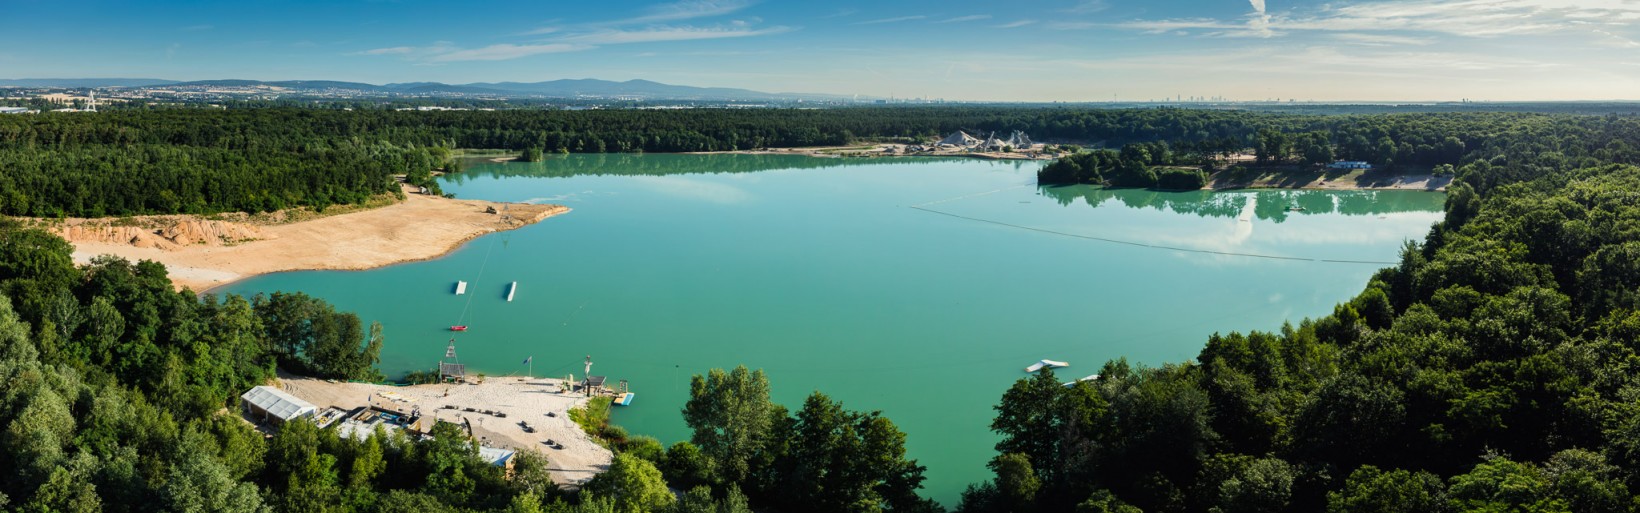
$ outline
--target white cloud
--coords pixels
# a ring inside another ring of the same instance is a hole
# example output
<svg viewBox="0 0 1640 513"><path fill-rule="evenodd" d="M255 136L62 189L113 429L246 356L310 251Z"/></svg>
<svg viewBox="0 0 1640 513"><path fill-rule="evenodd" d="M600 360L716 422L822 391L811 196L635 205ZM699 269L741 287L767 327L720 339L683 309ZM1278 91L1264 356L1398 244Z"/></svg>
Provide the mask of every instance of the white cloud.
<svg viewBox="0 0 1640 513"><path fill-rule="evenodd" d="M985 20L993 17L987 14L982 14L980 15L971 15L955 17L937 21L933 23L938 23L942 24L947 23L954 23Z"/></svg>
<svg viewBox="0 0 1640 513"><path fill-rule="evenodd" d="M406 46L379 48L350 53L349 55L382 56L400 56L407 60L416 61L421 65L469 61L494 61L515 59L534 55L580 51L592 48L592 46L563 43L539 44L499 44L469 49L460 48L447 41L438 41L429 46L422 47Z"/></svg>
<svg viewBox="0 0 1640 513"><path fill-rule="evenodd" d="M878 19L855 23L855 25L868 25L900 22L920 20L928 18L926 15L914 15L910 16L906 16Z"/></svg>
<svg viewBox="0 0 1640 513"><path fill-rule="evenodd" d="M706 28L686 26L682 27L657 27L639 30L605 30L563 37L557 41L597 45L602 44L621 44L749 37L790 32L792 28L780 26L761 29L737 28Z"/></svg>
<svg viewBox="0 0 1640 513"><path fill-rule="evenodd" d="M396 55L409 54L415 52L416 48L408 46L399 46L397 47L379 48L357 52L353 55Z"/></svg>
<svg viewBox="0 0 1640 513"><path fill-rule="evenodd" d="M1383 34L1351 33L1338 33L1330 35L1333 39L1353 44L1368 46L1425 46L1433 44L1437 41L1435 38L1406 36Z"/></svg>
<svg viewBox="0 0 1640 513"><path fill-rule="evenodd" d="M750 6L753 2L742 0L688 0L672 3L659 5L649 8L644 15L606 23L610 25L621 25L665 22L726 15L743 9Z"/></svg>
<svg viewBox="0 0 1640 513"><path fill-rule="evenodd" d="M677 2L657 5L646 9L646 13L640 16L601 22L581 24L581 28L610 27L651 24L727 15L744 9L755 3L749 0L686 0ZM550 25L522 33L521 35L543 35L557 33L566 30L562 26Z"/></svg>
<svg viewBox="0 0 1640 513"><path fill-rule="evenodd" d="M524 45L506 44L498 44L474 49L456 50L442 53L438 53L427 58L431 62L490 61L507 60L542 54L571 52L585 50L590 47L580 45L556 43L552 44L528 44Z"/></svg>
<svg viewBox="0 0 1640 513"><path fill-rule="evenodd" d="M1640 19L1640 3L1627 0L1583 0L1572 2L1555 0L1375 0L1336 6L1324 6L1310 13L1276 15L1266 11L1265 0L1248 0L1253 10L1245 23L1213 19L1181 19L1137 20L1116 24L1120 27L1154 33L1163 33L1176 30L1217 31L1198 35L1275 37L1298 31L1312 32L1374 34L1404 33L1439 34L1477 38L1559 33L1586 33L1623 47L1634 39L1622 32L1632 32L1634 22ZM1393 44L1388 39L1380 38L1380 43Z"/></svg>
<svg viewBox="0 0 1640 513"><path fill-rule="evenodd" d="M1038 22L1035 20L1020 20L1000 25L997 26L997 28L1016 28L1034 24Z"/></svg>
<svg viewBox="0 0 1640 513"><path fill-rule="evenodd" d="M1081 0L1074 6L1063 11L1072 14L1089 14L1103 11L1109 8L1108 3L1104 0Z"/></svg>

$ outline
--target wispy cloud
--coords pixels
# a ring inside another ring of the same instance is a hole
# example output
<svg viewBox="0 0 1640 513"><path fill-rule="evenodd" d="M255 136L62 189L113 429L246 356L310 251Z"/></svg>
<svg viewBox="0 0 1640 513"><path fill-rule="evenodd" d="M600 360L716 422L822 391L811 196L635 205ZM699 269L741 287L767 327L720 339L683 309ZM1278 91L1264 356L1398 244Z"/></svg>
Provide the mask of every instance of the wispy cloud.
<svg viewBox="0 0 1640 513"><path fill-rule="evenodd" d="M844 17L851 16L858 13L860 11L858 9L850 8L845 8L833 14L821 17L822 19L826 19Z"/></svg>
<svg viewBox="0 0 1640 513"><path fill-rule="evenodd" d="M372 49L353 53L352 55L397 55L410 54L416 51L416 48L408 46L400 46L396 47L392 47Z"/></svg>
<svg viewBox="0 0 1640 513"><path fill-rule="evenodd" d="M949 23L955 23L986 20L992 18L992 16L988 14L981 14L977 15L970 15L955 17L933 22L936 23L942 24Z"/></svg>
<svg viewBox="0 0 1640 513"><path fill-rule="evenodd" d="M460 48L449 42L441 42L425 47L399 46L357 51L349 55L396 55L425 65L452 62L509 60L537 55L585 51L609 45L753 37L789 32L796 28L784 26L756 28L759 18L738 19L714 26L669 25L663 22L718 16L735 13L753 4L747 0L688 0L653 6L640 16L604 22L563 25L555 24L524 32L518 36L552 36L519 43L504 43L469 49Z"/></svg>
<svg viewBox="0 0 1640 513"><path fill-rule="evenodd" d="M1347 33L1331 34L1333 39L1353 44L1368 46L1393 46L1397 47L1414 46L1427 46L1437 42L1436 38L1407 36L1383 34Z"/></svg>
<svg viewBox="0 0 1640 513"><path fill-rule="evenodd" d="M904 16L871 20L855 23L855 25L867 25L891 23L910 21L920 20L929 18L925 15L912 15L910 16Z"/></svg>
<svg viewBox="0 0 1640 513"><path fill-rule="evenodd" d="M1271 17L1266 10L1265 0L1249 0L1254 12L1249 16L1248 27L1248 32L1238 35L1242 35L1267 38L1272 37L1276 34L1270 27Z"/></svg>
<svg viewBox="0 0 1640 513"><path fill-rule="evenodd" d="M195 25L183 27L181 29L182 31L189 32L205 31L215 29L214 25L206 24L202 24L198 25Z"/></svg>
<svg viewBox="0 0 1640 513"><path fill-rule="evenodd" d="M590 29L663 23L727 15L740 11L754 4L752 0L685 0L677 2L657 5L646 9L644 14L638 16L606 21L579 24L580 29ZM520 35L547 35L571 30L575 27L566 27L554 21L552 24L525 32Z"/></svg>
<svg viewBox="0 0 1640 513"><path fill-rule="evenodd" d="M1624 0L1588 0L1573 2L1557 0L1375 0L1319 9L1308 13L1273 14L1267 10L1265 0L1248 0L1252 11L1243 22L1196 18L1127 21L1116 26L1148 32L1196 31L1192 35L1274 37L1293 32L1325 32L1335 37L1339 34L1385 34L1444 35L1479 38L1559 33L1580 33L1593 35L1607 43L1623 46L1634 38L1623 35L1623 31L1633 31L1635 22L1640 22L1640 3ZM1379 43L1393 44L1389 39L1380 37ZM1367 41L1363 36L1354 42Z"/></svg>
<svg viewBox="0 0 1640 513"><path fill-rule="evenodd" d="M1064 10L1064 12L1072 14L1089 14L1103 11L1109 8L1108 3L1104 0L1082 0L1070 8Z"/></svg>
<svg viewBox="0 0 1640 513"><path fill-rule="evenodd" d="M646 13L640 16L607 22L608 25L627 25L678 21L698 18L720 16L734 13L752 5L752 2L745 0L686 0L678 2L654 6L648 9Z"/></svg>
<svg viewBox="0 0 1640 513"><path fill-rule="evenodd" d="M554 44L527 44L523 45L507 44L497 44L475 49L457 50L433 55L426 60L430 62L491 61L507 60L540 54L574 52L588 49L587 46L568 44L556 43Z"/></svg>
<svg viewBox="0 0 1640 513"><path fill-rule="evenodd" d="M498 44L477 48L466 49L458 47L447 41L439 41L429 46L421 47L403 46L380 48L354 52L347 55L386 56L400 56L408 60L437 64L470 61L495 61L515 59L534 55L583 51L593 46L565 43L535 44Z"/></svg>
<svg viewBox="0 0 1640 513"><path fill-rule="evenodd" d="M709 28L693 27L659 27L637 30L617 30L611 29L563 37L556 41L595 45L640 43L750 37L783 33L791 31L791 27L777 26L763 29L753 29L741 27L724 28L720 27Z"/></svg>
<svg viewBox="0 0 1640 513"><path fill-rule="evenodd" d="M1034 24L1038 22L1035 20L1020 20L1000 25L997 26L997 28L1016 28Z"/></svg>

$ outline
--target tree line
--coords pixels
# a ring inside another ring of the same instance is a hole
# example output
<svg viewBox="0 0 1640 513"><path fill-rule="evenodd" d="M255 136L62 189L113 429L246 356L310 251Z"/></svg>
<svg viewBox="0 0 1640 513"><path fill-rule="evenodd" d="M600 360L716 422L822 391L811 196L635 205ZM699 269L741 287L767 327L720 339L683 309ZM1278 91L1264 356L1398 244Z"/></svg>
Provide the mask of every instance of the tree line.
<svg viewBox="0 0 1640 513"><path fill-rule="evenodd" d="M452 148L521 150L530 161L551 153L687 152L849 144L858 140L922 140L961 129L982 133L1023 130L1041 139L1109 148L1044 168L1043 183L1108 183L1126 186L1185 188L1203 180L1202 174L1175 166L1200 166L1249 149L1267 163L1319 163L1333 159L1364 160L1382 166L1500 166L1525 177L1604 162L1633 163L1640 155L1640 122L1633 117L1510 113L1465 113L1323 116L1167 108L1118 110L1052 107L886 107L825 109L531 110L415 112L282 107L275 108L122 110L95 114L0 116L0 214L46 217L183 213L250 212L356 203L397 190L393 177L399 174L437 194L430 172L449 165ZM1532 168L1515 162L1528 161L1544 167Z"/></svg>
<svg viewBox="0 0 1640 513"><path fill-rule="evenodd" d="M1378 168L1438 170L1465 177L1468 184L1483 190L1497 185L1605 163L1640 164L1640 120L1633 117L1498 113L1408 114L1364 116L1306 116L1245 114L1214 119L1203 126L1214 128L1193 130L1190 118L1170 119L1171 112L1143 111L1157 118L1148 122L1174 126L1152 140L1106 139L1106 148L1077 153L1057 160L1038 171L1040 184L1090 184L1167 189L1193 189L1205 184L1206 175L1191 168L1212 169L1237 153L1251 153L1256 164L1315 166L1341 160L1368 162ZM1094 132L1106 134L1114 132L1102 128Z"/></svg>

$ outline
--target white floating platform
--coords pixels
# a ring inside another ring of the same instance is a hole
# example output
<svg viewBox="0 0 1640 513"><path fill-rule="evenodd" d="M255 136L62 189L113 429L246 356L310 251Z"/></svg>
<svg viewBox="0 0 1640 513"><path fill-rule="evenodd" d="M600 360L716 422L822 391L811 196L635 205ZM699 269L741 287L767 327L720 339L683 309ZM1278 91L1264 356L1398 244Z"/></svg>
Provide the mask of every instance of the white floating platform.
<svg viewBox="0 0 1640 513"><path fill-rule="evenodd" d="M517 290L517 281L511 283L507 296L506 300L509 302L513 301L515 295Z"/></svg>
<svg viewBox="0 0 1640 513"><path fill-rule="evenodd" d="M1025 368L1025 371L1029 373L1038 371L1044 368L1051 368L1068 367L1069 363L1044 359Z"/></svg>
<svg viewBox="0 0 1640 513"><path fill-rule="evenodd" d="M463 295L466 291L468 283L464 281L458 281L455 287L455 295Z"/></svg>
<svg viewBox="0 0 1640 513"><path fill-rule="evenodd" d="M1064 386L1069 387L1073 386L1077 383L1087 381L1091 381L1096 380L1100 378L1100 374L1093 374L1082 378L1075 381L1064 383Z"/></svg>

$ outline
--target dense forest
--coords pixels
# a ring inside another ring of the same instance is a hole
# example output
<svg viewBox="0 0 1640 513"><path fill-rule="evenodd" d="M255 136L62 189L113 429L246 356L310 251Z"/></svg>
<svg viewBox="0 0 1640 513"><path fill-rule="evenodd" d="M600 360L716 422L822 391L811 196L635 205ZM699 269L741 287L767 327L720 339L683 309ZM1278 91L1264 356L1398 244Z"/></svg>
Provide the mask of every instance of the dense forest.
<svg viewBox="0 0 1640 513"><path fill-rule="evenodd" d="M429 171L454 147L550 148L552 139L598 137L606 151L649 149L687 140L777 145L787 137L907 137L953 129L993 126L1123 148L1083 159L1179 157L1251 150L1271 162L1298 161L1324 142L1335 158L1456 168L1444 220L1332 314L1270 331L1214 335L1194 361L1152 366L1109 361L1096 379L1066 386L1049 371L1020 381L999 396L994 479L968 489L959 511L1220 512L1535 511L1630 512L1640 505L1640 249L1640 168L1633 167L1640 128L1632 118L1525 114L1451 114L1321 117L1224 112L958 108L812 111L366 113L294 110L125 112L94 116L0 117L0 156L39 164L31 168L0 161L0 199L23 195L31 212L130 212L244 209L203 184L259 184L254 177L285 177L280 166L246 158L241 170L185 164L207 155L282 155L313 173L301 187L266 185L242 199L274 194L293 206L379 193L389 174ZM69 244L45 232L0 222L0 383L0 511L751 511L932 511L940 508L916 494L924 470L904 453L905 435L880 413L853 411L817 392L794 410L768 401L769 377L743 369L696 376L683 415L692 439L667 447L648 437L609 436L616 461L579 494L566 495L550 482L543 459L522 455L511 479L477 459L475 445L442 423L429 441L382 433L352 441L297 421L267 439L224 410L243 390L272 376L275 368L325 377L372 380L384 330L308 296L220 297L173 291L161 265L106 257L76 267ZM171 210L149 199L150 188L98 188L74 180L156 180L181 203ZM109 170L67 174L59 159L85 164L105 159ZM361 170L330 169L306 159L358 158ZM645 134L639 146L608 146L623 129Z"/></svg>
<svg viewBox="0 0 1640 513"><path fill-rule="evenodd" d="M1167 189L1196 189L1205 184L1206 174L1194 168L1212 169L1234 153L1252 153L1256 164L1314 166L1340 160L1364 161L1384 169L1412 168L1465 175L1471 185L1483 189L1552 172L1609 163L1640 163L1640 121L1633 117L1518 114L1424 114L1361 116L1300 116L1250 115L1240 118L1210 118L1193 131L1191 124L1164 111L1148 111L1153 118L1148 126L1176 124L1177 131L1158 134L1152 139L1136 138L1115 146L1122 138L1102 139L1110 147L1081 153L1055 161L1038 172L1041 184L1090 184ZM1111 133L1099 128L1095 133Z"/></svg>
<svg viewBox="0 0 1640 513"><path fill-rule="evenodd" d="M217 110L199 109L128 110L91 115L48 113L0 118L0 214L45 217L260 211L357 203L395 190L393 175L406 175L414 185L434 185L430 171L450 165L451 150L458 148L507 149L537 160L547 153L681 152L846 144L862 139L913 141L961 129L981 133L1022 130L1041 140L1078 143L1105 148L1051 165L1040 174L1043 183L1088 183L1180 189L1198 187L1204 174L1175 166L1198 166L1250 148L1262 163L1313 163L1339 159L1370 161L1385 168L1401 165L1501 170L1477 173L1470 184L1483 189L1491 185L1477 180L1512 180L1601 163L1633 163L1640 143L1640 122L1631 117L1506 113L1477 113L1322 116L1179 109L1113 110L1036 107L881 107L831 109L549 110L403 112L281 108Z"/></svg>

